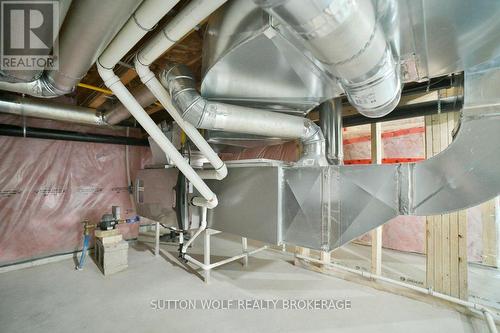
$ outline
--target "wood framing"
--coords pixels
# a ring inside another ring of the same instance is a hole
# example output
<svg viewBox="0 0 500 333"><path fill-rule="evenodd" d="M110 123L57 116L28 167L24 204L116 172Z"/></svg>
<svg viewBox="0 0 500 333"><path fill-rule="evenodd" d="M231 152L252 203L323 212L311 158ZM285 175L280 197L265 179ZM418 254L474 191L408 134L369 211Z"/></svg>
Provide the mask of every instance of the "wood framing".
<svg viewBox="0 0 500 333"><path fill-rule="evenodd" d="M499 268L500 258L499 235L499 224L500 216L497 216L496 207L498 204L498 197L485 203L481 206L482 224L482 236L483 244L482 263L489 266L495 267Z"/></svg>
<svg viewBox="0 0 500 333"><path fill-rule="evenodd" d="M467 219L465 211L428 217L426 223L426 266L427 270L426 279L426 285L440 292L463 299L468 298L467 283L467 244L466 240L467 226ZM458 113L446 113L425 117L426 131L426 154L428 159L442 151L452 142L452 132L458 120Z"/></svg>

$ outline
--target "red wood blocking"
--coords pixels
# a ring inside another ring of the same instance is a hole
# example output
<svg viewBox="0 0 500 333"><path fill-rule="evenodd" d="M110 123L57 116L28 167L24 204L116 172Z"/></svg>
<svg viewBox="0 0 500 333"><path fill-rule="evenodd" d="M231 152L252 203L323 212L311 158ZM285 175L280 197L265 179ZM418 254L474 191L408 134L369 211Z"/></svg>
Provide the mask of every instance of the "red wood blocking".
<svg viewBox="0 0 500 333"><path fill-rule="evenodd" d="M414 134L420 133L424 133L426 129L422 126L423 127L417 127L402 129L394 131L386 132L382 133L382 138L387 138L396 137ZM365 136L356 137L348 139L344 139L343 142L344 145L357 143L361 142L370 141L372 136L369 135Z"/></svg>
<svg viewBox="0 0 500 333"><path fill-rule="evenodd" d="M399 158L383 158L382 160L382 164L386 164L405 163L417 162L423 160L425 159L423 158L405 158L401 157ZM346 165L361 164L371 164L371 159L355 159L353 160L344 160L344 164Z"/></svg>

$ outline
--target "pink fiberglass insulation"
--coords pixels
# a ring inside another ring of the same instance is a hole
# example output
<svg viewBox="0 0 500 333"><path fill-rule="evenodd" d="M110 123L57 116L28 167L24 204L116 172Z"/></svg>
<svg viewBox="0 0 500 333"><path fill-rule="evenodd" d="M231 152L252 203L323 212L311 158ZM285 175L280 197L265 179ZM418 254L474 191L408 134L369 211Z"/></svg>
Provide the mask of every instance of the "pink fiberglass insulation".
<svg viewBox="0 0 500 333"><path fill-rule="evenodd" d="M228 161L233 160L256 159L266 159L279 160L288 162L292 162L297 161L298 157L298 143L295 141L291 141L283 144L274 145L257 147L242 149L228 149L220 154L222 159Z"/></svg>
<svg viewBox="0 0 500 333"><path fill-rule="evenodd" d="M96 223L104 213L110 213L113 205L120 206L123 218L134 216L135 212L128 192L125 159L125 146L118 145L0 136L0 155L3 159L0 168L0 265L79 250L82 244L82 220L86 218ZM94 133L124 136L125 131L64 124L51 121L28 119L27 126L52 128L83 131ZM137 170L144 166L149 155L149 147L129 147L131 177L133 181ZM125 238L137 237L138 224L119 226ZM0 123L21 125L23 121L18 118L1 115Z"/></svg>

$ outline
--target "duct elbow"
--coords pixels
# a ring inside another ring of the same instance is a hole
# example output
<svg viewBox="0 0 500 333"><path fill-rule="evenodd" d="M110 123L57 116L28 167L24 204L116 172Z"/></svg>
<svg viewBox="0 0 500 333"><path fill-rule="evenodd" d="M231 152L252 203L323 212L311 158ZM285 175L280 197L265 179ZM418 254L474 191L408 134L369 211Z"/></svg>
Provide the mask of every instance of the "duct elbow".
<svg viewBox="0 0 500 333"><path fill-rule="evenodd" d="M183 65L168 65L160 75L160 81L164 87L168 90L174 104L178 107L183 119L187 121L197 128L204 128L203 121L207 118L205 115L207 101L199 95L196 89L195 82L193 75L187 66Z"/></svg>
<svg viewBox="0 0 500 333"><path fill-rule="evenodd" d="M303 134L301 138L302 146L302 153L298 163L305 166L325 166L329 164L326 158L326 150L325 148L326 144L325 139L320 127L311 120L307 118L304 118L304 130Z"/></svg>
<svg viewBox="0 0 500 333"><path fill-rule="evenodd" d="M0 82L0 90L4 90L17 93L29 95L34 97L43 98L53 98L64 95L69 92L60 90L55 86L48 76L44 75L35 80L30 82Z"/></svg>
<svg viewBox="0 0 500 333"><path fill-rule="evenodd" d="M337 77L350 102L359 112L368 117L374 118L381 117L391 112L399 102L401 91L400 69L395 58L395 54L399 53L388 39L379 20L377 10L371 0L319 0L303 1L281 0L254 0L254 2L271 15L281 21L286 28L301 36L314 57L324 64L326 69L333 75ZM335 39L335 43L330 42Z"/></svg>

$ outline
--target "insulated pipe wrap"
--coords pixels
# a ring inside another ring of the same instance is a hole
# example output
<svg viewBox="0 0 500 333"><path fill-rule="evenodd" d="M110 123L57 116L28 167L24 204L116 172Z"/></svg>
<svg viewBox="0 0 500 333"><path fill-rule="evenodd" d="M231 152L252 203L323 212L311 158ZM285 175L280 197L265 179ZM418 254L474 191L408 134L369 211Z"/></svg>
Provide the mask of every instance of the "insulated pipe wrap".
<svg viewBox="0 0 500 333"><path fill-rule="evenodd" d="M68 105L57 103L42 99L24 98L23 97L11 94L0 94L0 112L21 116L40 118L91 125L106 125L102 118L98 115L96 115L94 110L87 108L74 105Z"/></svg>
<svg viewBox="0 0 500 333"><path fill-rule="evenodd" d="M174 103L178 108L184 119L199 128L257 135L271 136L290 139L301 139L303 146L303 155L301 162L308 164L326 164L324 138L320 128L309 119L276 112L259 110L252 108L206 100L197 92L192 74L185 65L175 65L166 68L160 75L161 83L167 88Z"/></svg>
<svg viewBox="0 0 500 333"><path fill-rule="evenodd" d="M141 1L131 0L86 0L84 1L73 1L59 33L59 54L57 60L57 69L47 70L34 81L14 83L6 82L0 82L0 90L22 93L38 97L51 98L70 93L74 90L75 85L83 78L101 53L128 19Z"/></svg>
<svg viewBox="0 0 500 333"><path fill-rule="evenodd" d="M264 111L256 109L206 100L197 92L192 74L186 66L180 65L176 65L166 69L160 76L161 83L168 89L172 99L179 109L182 114L184 119L199 128L250 134L282 137L283 138L302 138L304 129L303 119L299 117L268 111Z"/></svg>

